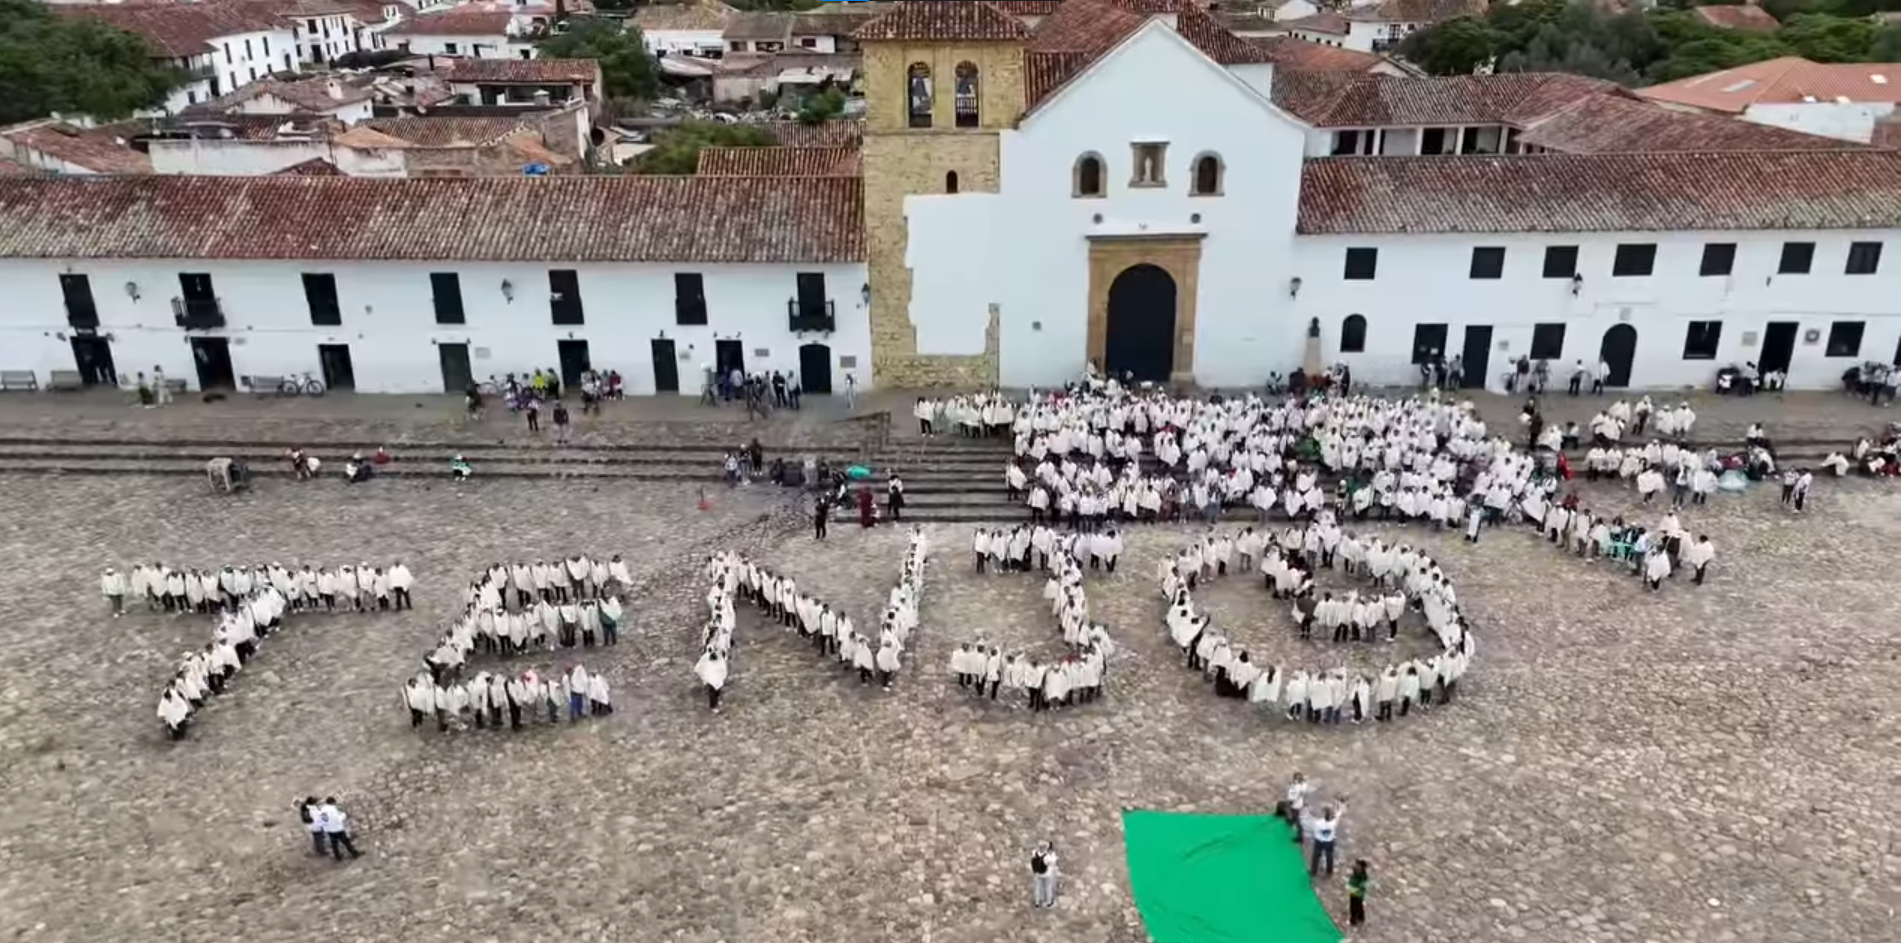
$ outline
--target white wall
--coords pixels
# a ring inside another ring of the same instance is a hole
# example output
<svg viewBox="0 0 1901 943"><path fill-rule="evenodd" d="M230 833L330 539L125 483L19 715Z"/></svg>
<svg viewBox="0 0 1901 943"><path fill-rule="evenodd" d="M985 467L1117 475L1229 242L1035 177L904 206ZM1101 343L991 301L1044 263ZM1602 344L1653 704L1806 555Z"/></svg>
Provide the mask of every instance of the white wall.
<svg viewBox="0 0 1901 943"><path fill-rule="evenodd" d="M1753 122L1819 135L1866 143L1870 141L1875 123L1895 111L1894 103L1854 103L1814 102L1816 103L1758 104L1749 106L1743 117Z"/></svg>
<svg viewBox="0 0 1901 943"><path fill-rule="evenodd" d="M1631 385L1645 387L1709 386L1718 368L1758 358L1760 339L1746 348L1745 333L1761 331L1771 320L1801 323L1790 371L1791 387L1825 388L1837 385L1841 371L1864 360L1891 361L1901 334L1901 239L1896 231L1838 232L1787 232L1470 236L1301 237L1296 244L1301 289L1289 312L1301 325L1314 316L1322 321L1324 359L1349 363L1356 377L1377 383L1408 382L1416 376L1410 361L1415 323L1448 323L1448 352L1461 352L1464 325L1494 326L1487 383L1496 387L1509 359L1529 354L1534 323L1564 323L1566 327L1562 365L1580 359L1594 365L1604 331L1621 321L1637 329L1638 338ZM1617 243L1658 243L1654 274L1649 277L1611 277ZM1713 360L1682 359L1687 324L1708 319L1723 322L1719 352ZM1582 287L1574 298L1570 280L1541 277L1545 246L1578 245ZM1824 357L1828 328L1833 321L1866 321L1863 341L1856 357ZM1877 275L1842 275L1850 241L1886 241ZM1715 241L1739 244L1731 277L1698 276L1704 245ZM1784 241L1817 243L1811 275L1775 275ZM1504 277L1495 281L1470 279L1471 252L1474 246L1506 247ZM1343 279L1345 249L1362 246L1379 247L1376 277L1369 282ZM1341 321L1355 312L1368 318L1367 350L1358 354L1339 353ZM1279 357L1273 366L1283 372L1298 364L1298 348ZM1822 332L1815 345L1801 342L1809 328ZM1569 375L1554 364L1553 378Z"/></svg>
<svg viewBox="0 0 1901 943"><path fill-rule="evenodd" d="M149 153L155 174L246 176L270 174L310 159L330 156L330 146L327 141L270 142L212 139L167 140L156 139L149 142Z"/></svg>
<svg viewBox="0 0 1901 943"><path fill-rule="evenodd" d="M723 50L726 46L720 29L708 30L665 30L647 31L642 34L650 51L656 53L665 52L671 54L698 54Z"/></svg>
<svg viewBox="0 0 1901 943"><path fill-rule="evenodd" d="M265 77L274 72L285 71L287 55L292 70L298 69L300 52L290 29L287 25L278 29L240 34L214 39L211 44L214 48L213 66L220 78L222 92L228 92Z"/></svg>
<svg viewBox="0 0 1901 943"><path fill-rule="evenodd" d="M803 34L794 32L787 44L787 49L818 54L835 54L837 50L836 36L828 34Z"/></svg>
<svg viewBox="0 0 1901 943"><path fill-rule="evenodd" d="M836 357L856 357L861 388L871 381L868 319L860 299L865 265L577 265L587 325L552 325L548 305L548 270L559 265L537 262L488 264L428 263L0 260L0 284L7 285L11 303L0 311L0 370L33 369L45 383L51 370L74 368L70 345L54 335L68 330L57 275L67 272L88 274L105 336L110 333L116 369L127 375L161 364L168 376L197 382L186 332L175 328L170 299L179 294L179 272L209 272L230 326L204 335L229 337L237 375L319 374L317 344L349 343L357 389L364 392L442 392L437 342L467 342L477 355L471 366L477 379L558 366L556 339L588 339L594 367L620 370L631 392L652 393L654 386L649 341L664 332L688 358L678 363L683 395L698 395L698 365L713 358L715 338L741 338L749 370L798 370L801 343L825 342L833 349L835 388L844 382ZM836 306L837 330L827 338L787 331L786 301L796 293L796 272L823 271ZM312 327L300 277L301 272L336 273L344 324L340 327ZM703 273L710 324L691 328L675 325L673 274L692 270ZM434 321L430 272L459 272L467 324L438 326ZM128 281L140 285L141 299L134 302L123 288ZM516 287L512 304L499 291L504 279Z"/></svg>
<svg viewBox="0 0 1901 943"><path fill-rule="evenodd" d="M1086 356L1089 235L1203 234L1194 373L1203 383L1232 384L1265 375L1266 363L1291 347L1297 360L1301 325L1277 309L1276 293L1263 287L1283 283L1290 274L1303 128L1173 33L1150 24L1002 139L1003 193L987 229L978 220L964 220L958 232L930 232L944 218L927 207L937 197L908 199L912 245L988 247L994 302L1000 304L1002 379L1007 386L1050 385L1072 379L1084 368ZM970 343L975 299L958 296L956 311L939 300L922 298L915 285L911 309L921 342L956 331L962 348ZM1133 142L1167 141L1165 189L1130 189ZM1072 168L1084 152L1099 153L1106 163L1106 198L1073 198ZM1191 162L1204 152L1216 153L1227 163L1222 196L1190 196ZM924 273L918 263L963 267L969 260L917 258L914 251L914 284L948 283L956 272ZM976 317L973 329L980 340L984 319Z"/></svg>
<svg viewBox="0 0 1901 943"><path fill-rule="evenodd" d="M407 47L412 55L450 55L489 59L498 58L533 58L538 55L532 42L520 42L503 35L480 36L460 35L435 36L414 34L406 34L398 37L390 37L398 47Z"/></svg>

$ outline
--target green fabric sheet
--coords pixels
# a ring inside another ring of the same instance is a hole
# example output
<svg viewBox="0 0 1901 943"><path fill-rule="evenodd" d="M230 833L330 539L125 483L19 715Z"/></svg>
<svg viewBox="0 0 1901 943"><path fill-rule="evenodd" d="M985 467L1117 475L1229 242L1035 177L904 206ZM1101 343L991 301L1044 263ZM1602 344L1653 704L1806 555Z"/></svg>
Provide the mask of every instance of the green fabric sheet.
<svg viewBox="0 0 1901 943"><path fill-rule="evenodd" d="M1134 810L1123 813L1126 854L1134 898L1150 939L1158 943L1338 943L1343 937L1312 889L1300 846L1292 841L1286 822L1271 816L1211 815Z"/></svg>

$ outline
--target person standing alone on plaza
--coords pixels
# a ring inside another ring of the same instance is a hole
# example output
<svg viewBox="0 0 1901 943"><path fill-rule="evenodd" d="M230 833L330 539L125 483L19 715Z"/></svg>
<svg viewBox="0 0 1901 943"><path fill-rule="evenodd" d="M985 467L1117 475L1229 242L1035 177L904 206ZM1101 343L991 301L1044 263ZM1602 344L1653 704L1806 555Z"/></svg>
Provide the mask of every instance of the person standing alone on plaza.
<svg viewBox="0 0 1901 943"><path fill-rule="evenodd" d="M162 367L154 365L152 383L157 406L169 405L172 401L172 392Z"/></svg>
<svg viewBox="0 0 1901 943"><path fill-rule="evenodd" d="M552 418L555 428L555 439L558 444L565 444L569 441L571 417L564 401L555 400L552 407Z"/></svg>
<svg viewBox="0 0 1901 943"><path fill-rule="evenodd" d="M1343 798L1338 804L1324 807L1320 817L1311 821L1309 828L1312 839L1312 847L1310 865L1310 876L1319 876L1324 858L1326 874L1330 879L1334 871L1335 849L1340 818L1347 805Z"/></svg>
<svg viewBox="0 0 1901 943"><path fill-rule="evenodd" d="M1366 919L1365 902L1371 884L1367 860L1359 859L1355 863L1347 882L1347 888L1350 926L1358 927L1364 924Z"/></svg>
<svg viewBox="0 0 1901 943"><path fill-rule="evenodd" d="M324 837L329 846L334 860L343 861L343 851L348 851L352 859L360 857L360 853L355 847L348 830L348 815L339 808L335 797L326 797L315 813L315 821L321 825Z"/></svg>
<svg viewBox="0 0 1901 943"><path fill-rule="evenodd" d="M855 411L856 406L857 390L855 375L848 372L845 376L845 391L846 407L848 411Z"/></svg>
<svg viewBox="0 0 1901 943"><path fill-rule="evenodd" d="M1033 907L1048 909L1055 906L1058 894L1058 874L1057 865L1058 859L1052 842L1045 841L1038 844L1031 858L1030 868L1032 875Z"/></svg>
<svg viewBox="0 0 1901 943"><path fill-rule="evenodd" d="M523 411L525 415L529 433L539 434L540 430L540 400L535 397L529 398Z"/></svg>

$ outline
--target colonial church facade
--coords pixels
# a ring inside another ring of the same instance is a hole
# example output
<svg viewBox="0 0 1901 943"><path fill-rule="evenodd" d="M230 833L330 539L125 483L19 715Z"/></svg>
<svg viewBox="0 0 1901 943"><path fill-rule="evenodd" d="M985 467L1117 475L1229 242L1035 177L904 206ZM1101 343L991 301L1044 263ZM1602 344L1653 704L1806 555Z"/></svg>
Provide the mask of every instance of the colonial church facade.
<svg viewBox="0 0 1901 943"><path fill-rule="evenodd" d="M1317 128L1276 104L1297 94L1259 47L1229 35L1189 5L1159 0L1068 0L1032 33L994 4L909 3L863 29L868 107L863 166L873 360L879 385L1050 386L1075 377L1090 363L1148 380L1244 387L1300 366L1315 333L1319 357L1376 382L1408 382L1432 356L1461 357L1473 382L1496 386L1518 356L1606 365L1617 386L1706 386L1730 362L1763 361L1788 370L1794 386L1826 387L1863 360L1901 360L1901 278L1880 251L1901 224L1901 162L1894 153L1773 140L1774 149L1703 151L1557 153L1517 143L1514 130L1451 127L1438 137L1457 142L1513 134L1511 151L1420 151L1434 130L1409 128L1412 152L1326 149L1356 132ZM1389 79L1385 89L1440 88L1455 80ZM1407 123L1409 115L1372 114L1367 125ZM1461 103L1446 123L1472 122Z"/></svg>

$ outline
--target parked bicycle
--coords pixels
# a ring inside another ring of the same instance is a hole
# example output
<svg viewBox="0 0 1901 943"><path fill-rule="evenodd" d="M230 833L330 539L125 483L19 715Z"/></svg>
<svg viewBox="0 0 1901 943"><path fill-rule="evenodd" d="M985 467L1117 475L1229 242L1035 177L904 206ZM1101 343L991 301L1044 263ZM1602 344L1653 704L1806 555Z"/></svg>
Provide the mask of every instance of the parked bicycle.
<svg viewBox="0 0 1901 943"><path fill-rule="evenodd" d="M301 395L315 397L322 397L326 391L324 384L307 371L302 374L285 378L279 387L279 394L287 396Z"/></svg>

